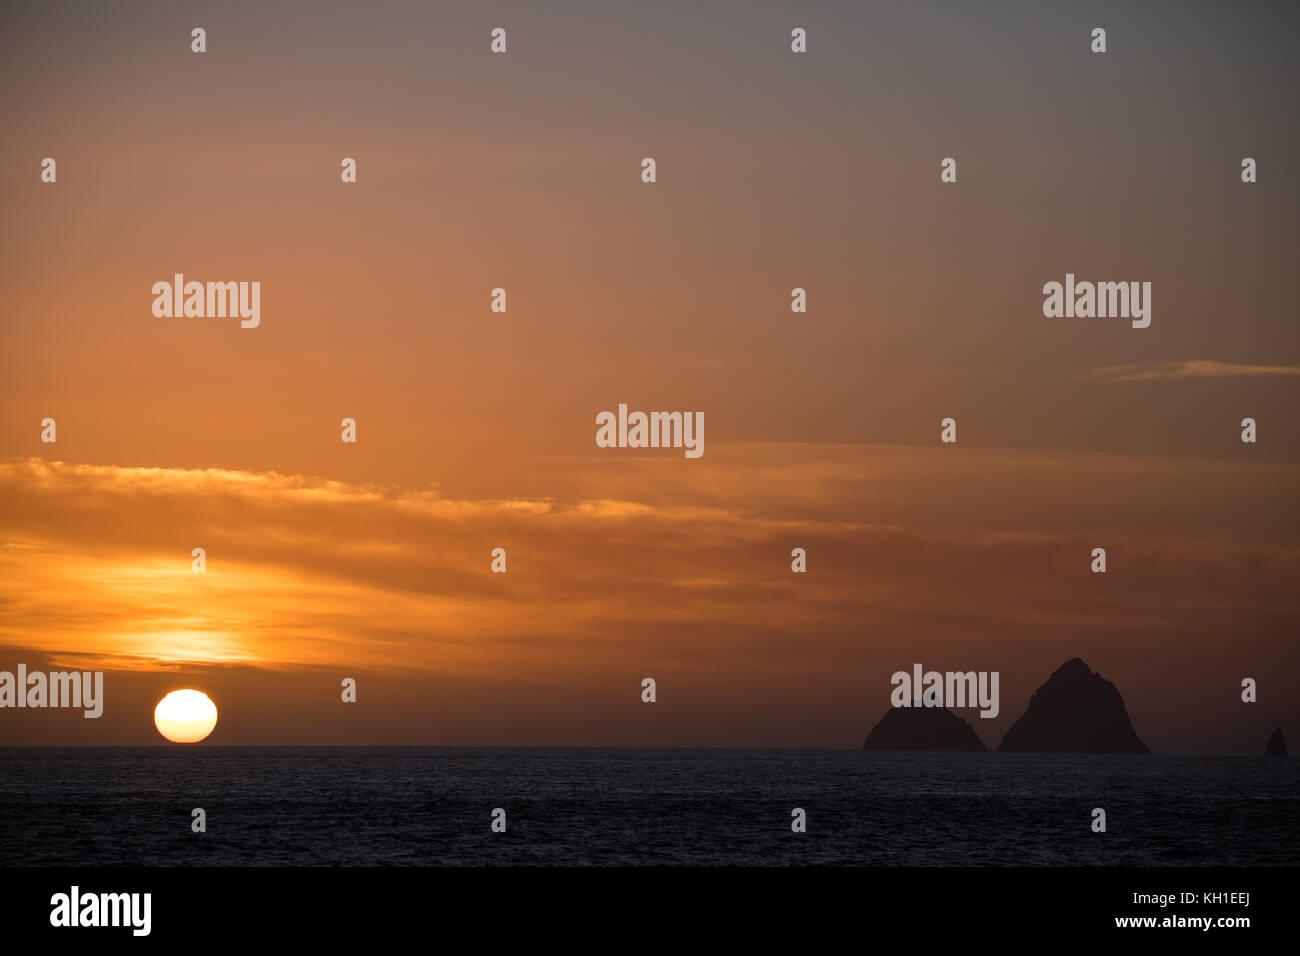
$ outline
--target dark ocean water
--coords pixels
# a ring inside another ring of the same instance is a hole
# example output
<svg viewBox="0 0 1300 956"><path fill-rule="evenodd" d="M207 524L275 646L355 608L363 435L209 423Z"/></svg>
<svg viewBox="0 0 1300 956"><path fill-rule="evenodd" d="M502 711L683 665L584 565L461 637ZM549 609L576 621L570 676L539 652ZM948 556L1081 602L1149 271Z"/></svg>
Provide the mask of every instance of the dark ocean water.
<svg viewBox="0 0 1300 956"><path fill-rule="evenodd" d="M0 865L896 865L929 866L1003 865L1266 866L1300 865L1300 767L1296 760L1154 756L1080 756L832 751L391 748L6 748L0 749ZM507 833L490 832L491 812L496 806L507 810ZM193 807L207 810L207 833L190 832ZM807 810L808 832L791 832L791 809ZM1090 830L1092 808L1106 809L1108 833Z"/></svg>

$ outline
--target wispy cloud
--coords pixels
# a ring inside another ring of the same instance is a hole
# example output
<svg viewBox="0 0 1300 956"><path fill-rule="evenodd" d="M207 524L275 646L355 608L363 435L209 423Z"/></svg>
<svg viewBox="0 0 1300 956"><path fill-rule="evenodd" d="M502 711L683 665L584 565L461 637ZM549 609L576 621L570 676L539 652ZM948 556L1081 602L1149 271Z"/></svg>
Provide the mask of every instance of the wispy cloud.
<svg viewBox="0 0 1300 956"><path fill-rule="evenodd" d="M1275 464L1201 463L1189 482L1187 462L1174 459L868 446L754 445L716 448L715 460L690 470L647 459L554 485L552 497L459 499L436 490L237 470L111 467L26 459L0 463L0 666L26 661L111 671L117 740L138 741L159 694L179 680L217 693L231 740L406 742L626 741L766 745L820 725L830 741L884 710L890 672L915 659L994 669L1026 695L1046 671L1071 655L1140 669L1150 655L1246 642L1252 666L1285 668L1293 638L1300 556L1286 527L1300 468ZM636 692L646 674L676 695L668 723L647 723ZM370 717L337 705L339 678L361 673ZM1106 546L1112 566L1105 576L1088 571L1092 547ZM508 573L490 573L490 549L507 548ZM808 573L790 572L794 546L808 550ZM0 739L33 739L11 722L0 722ZM206 548L207 573L191 571L192 547ZM87 739L79 719L66 740Z"/></svg>
<svg viewBox="0 0 1300 956"><path fill-rule="evenodd" d="M285 667L347 665L461 673L580 671L594 655L646 655L734 671L740 650L748 666L784 662L792 633L846 653L870 632L874 645L984 631L1006 641L1026 633L1139 626L1130 618L1143 601L1182 599L1189 579L1210 580L1265 607L1281 604L1300 565L1298 553L1247 540L1183 540L1130 515L1105 533L1060 527L1015 528L994 518L982 528L964 527L925 500L954 501L951 485L926 485L917 476L932 472L932 451L836 449L830 462L803 445L805 484L826 490L832 502L818 515L766 486L788 487L792 476L781 466L767 473L747 458L698 480L735 494L734 505L699 500L689 487L656 502L634 474L606 477L617 496L574 495L541 500L455 500L437 492L278 474L211 469L116 468L27 459L0 466L0 642L54 652L121 658L123 668L154 669L183 661ZM1141 478L1165 486L1153 462L1078 459L1046 474L1033 457L978 455L967 465L1020 510L1033 507L1033 487L1058 487L1066 475L1082 487L1103 487L1102 474L1130 489ZM1125 571L1102 593L1085 570L1090 549L1102 536ZM881 484L889 461L913 507L887 516L888 492L857 503L863 484ZM1275 475L1257 469L1248 476L1252 493L1264 496L1273 485L1294 486L1294 470ZM1235 479L1222 488L1204 481L1194 495L1196 506L1241 491ZM1074 494L1073 506L1109 514L1115 503ZM790 573L790 549L808 548L810 573ZM507 548L509 573L491 574L489 551ZM192 547L206 548L207 574L190 571ZM980 486L959 475L949 480L977 497ZM1161 630L1173 624L1147 621L1140 628Z"/></svg>
<svg viewBox="0 0 1300 956"><path fill-rule="evenodd" d="M1190 360L1150 365L1144 365L1136 363L1101 367L1082 376L1088 379L1115 382L1150 381L1169 380L1287 375L1300 375L1300 366L1254 365L1220 362L1212 360Z"/></svg>

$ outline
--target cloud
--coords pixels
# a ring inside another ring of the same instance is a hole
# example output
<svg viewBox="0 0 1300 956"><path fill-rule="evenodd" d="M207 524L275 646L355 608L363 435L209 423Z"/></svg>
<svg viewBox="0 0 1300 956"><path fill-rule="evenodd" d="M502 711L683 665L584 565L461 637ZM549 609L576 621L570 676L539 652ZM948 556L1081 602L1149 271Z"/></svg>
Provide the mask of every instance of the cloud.
<svg viewBox="0 0 1300 956"><path fill-rule="evenodd" d="M1163 489L1182 462L982 453L935 468L935 450L797 447L802 462L791 465L791 449L749 445L706 470L670 469L701 477L663 486L664 463L605 474L605 497L566 494L546 499L456 500L433 489L409 489L270 472L79 465L28 458L0 466L0 642L72 657L117 658L120 668L149 670L189 663L281 667L349 667L507 677L563 672L567 679L626 660L672 662L672 666L738 675L789 670L792 636L817 653L798 664L816 669L868 642L878 649L917 641L966 646L1078 633L1197 631L1230 619L1184 606L1189 587L1226 607L1242 599L1263 611L1291 607L1290 584L1300 570L1296 551L1253 540L1241 507L1231 512L1237 528L1178 533L1167 527L1167 510L1204 509L1247 488L1276 528L1275 487L1294 488L1295 468L1203 469L1213 479L1183 486L1186 494L1141 495L1141 479ZM1090 551L1101 539L1110 550L1114 572L1103 590L1086 570ZM1072 529L1046 519L1070 486L1071 515L1091 523ZM808 549L809 574L794 575L789 564L792 546ZM983 527L948 519L955 510L984 509ZM1120 514L1104 487L1123 487L1132 511ZM508 573L490 573L492 548L507 549ZM193 547L206 548L207 573L190 570ZM825 498L813 513L802 506L811 488ZM1029 515L1029 528L1001 523L1003 515ZM1012 505L1003 512L986 507L995 498Z"/></svg>
<svg viewBox="0 0 1300 956"><path fill-rule="evenodd" d="M1087 373L1084 377L1090 379L1115 382L1150 381L1166 380L1287 375L1300 375L1300 366L1275 366L1226 363L1210 360L1189 360L1180 362L1170 362L1146 366L1137 363L1102 367Z"/></svg>
<svg viewBox="0 0 1300 956"><path fill-rule="evenodd" d="M1047 669L1076 654L1109 671L1126 661L1136 672L1169 654L1222 671L1218 648L1249 648L1251 667L1277 667L1293 646L1300 553L1295 547L1295 467L1116 456L754 443L719 447L703 467L643 459L617 463L596 476L567 462L545 478L557 493L546 498L456 499L438 491L270 472L87 465L29 459L0 463L0 645L4 663L43 660L110 671L123 718L145 722L157 695L178 680L217 688L245 722L239 740L354 740L425 742L614 741L770 744L811 721L855 735L887 702L889 673L913 661L999 671L1031 692ZM659 725L628 709L644 676L655 676L676 702ZM360 674L375 709L364 720L335 713L339 677ZM1108 548L1108 574L1089 573L1091 548ZM808 573L792 574L789 554L796 545L808 553ZM508 550L507 574L489 571L494 546ZM191 571L191 548L207 549L207 573ZM122 741L144 731L122 724Z"/></svg>

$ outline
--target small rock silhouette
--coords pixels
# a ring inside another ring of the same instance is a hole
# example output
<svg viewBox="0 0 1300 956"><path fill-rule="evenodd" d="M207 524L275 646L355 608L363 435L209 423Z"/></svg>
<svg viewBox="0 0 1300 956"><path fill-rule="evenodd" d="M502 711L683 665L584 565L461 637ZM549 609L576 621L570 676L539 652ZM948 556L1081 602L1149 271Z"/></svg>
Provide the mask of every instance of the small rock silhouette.
<svg viewBox="0 0 1300 956"><path fill-rule="evenodd" d="M1288 754L1280 727L1276 727L1268 739L1265 754L1266 757L1287 757Z"/></svg>
<svg viewBox="0 0 1300 956"><path fill-rule="evenodd" d="M890 708L870 732L863 745L863 750L986 751L986 747L967 721L945 708L915 706L911 707Z"/></svg>

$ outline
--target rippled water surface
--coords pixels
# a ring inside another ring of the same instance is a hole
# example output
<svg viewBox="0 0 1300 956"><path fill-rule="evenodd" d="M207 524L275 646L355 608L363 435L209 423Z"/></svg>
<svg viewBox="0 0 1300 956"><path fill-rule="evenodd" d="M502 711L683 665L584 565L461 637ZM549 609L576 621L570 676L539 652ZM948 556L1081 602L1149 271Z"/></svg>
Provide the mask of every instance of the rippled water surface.
<svg viewBox="0 0 1300 956"><path fill-rule="evenodd" d="M978 753L933 754L838 751L377 748L8 748L0 749L0 865L937 865L1300 865L1300 774L1295 760L1153 756L1068 756ZM1106 809L1108 833L1090 831L1092 808ZM191 833L191 809L206 809L207 833ZM507 833L490 832L492 810L506 810ZM791 810L806 810L807 833L791 832Z"/></svg>

